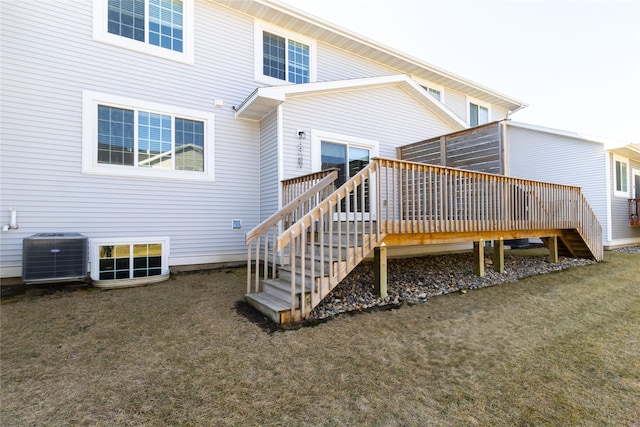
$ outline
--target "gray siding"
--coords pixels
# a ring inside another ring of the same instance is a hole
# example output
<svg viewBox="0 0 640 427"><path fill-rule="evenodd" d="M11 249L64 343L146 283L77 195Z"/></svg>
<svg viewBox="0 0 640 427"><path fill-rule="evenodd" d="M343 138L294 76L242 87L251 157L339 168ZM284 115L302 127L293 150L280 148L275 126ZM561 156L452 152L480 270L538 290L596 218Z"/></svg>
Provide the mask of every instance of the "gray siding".
<svg viewBox="0 0 640 427"><path fill-rule="evenodd" d="M615 181L614 174L615 174L614 159L613 155L609 153L608 160L610 167L611 199L611 218L612 240L621 239L629 239L631 238L640 239L640 227L635 226L631 228L629 221L629 217L628 202L629 198L616 196L614 192ZM640 162L629 160L629 174L631 175L633 169L640 169Z"/></svg>
<svg viewBox="0 0 640 427"><path fill-rule="evenodd" d="M240 259L245 252L243 232L231 231L231 218L243 219L245 229L258 223L259 213L257 208L259 176L258 124L236 120L231 108L253 90L253 24L252 19L203 2L196 3L196 65L186 65L92 41L92 3L87 2L2 2L2 68L3 84L2 107L2 213L11 205L17 208L19 229L3 234L0 256L3 267L20 267L23 238L38 232L75 231L90 237L171 236L171 258L199 257L204 261ZM81 168L82 93L84 89L211 112L214 98L225 100L225 108L215 110L215 183L82 175ZM232 32L235 43L202 43L208 40L225 40Z"/></svg>
<svg viewBox="0 0 640 427"><path fill-rule="evenodd" d="M0 274L20 268L23 238L39 232L79 232L91 238L169 236L171 240L170 264L242 260L245 256L244 235L277 206L278 171L275 115L262 123L237 119L232 107L240 105L259 84L254 81L254 18L203 0L195 0L195 64L187 65L93 40L93 5L89 0L72 2L0 1L2 21L2 122L1 195L0 218L8 222L8 207L17 207L19 229L4 233L0 245ZM82 90L97 92L213 113L215 117L215 182L88 175L82 173ZM298 169L296 129L317 129L379 140L381 156L394 157L397 146L453 131L435 115L398 87L318 96L304 100L290 100L285 105L285 178L310 172L309 144L305 146L304 165ZM319 42L318 47L318 79L323 81L404 73ZM445 89L447 104L463 118L466 114L464 95ZM243 220L243 231L231 231L231 219ZM214 100L223 100L223 108L214 108Z"/></svg>
<svg viewBox="0 0 640 427"><path fill-rule="evenodd" d="M498 121L507 118L508 112L508 110L492 105L491 110L491 114L490 121Z"/></svg>
<svg viewBox="0 0 640 427"><path fill-rule="evenodd" d="M580 186L584 194L598 217L603 228L604 240L608 240L607 232L607 201L605 161L605 152L602 144L550 133L507 125L507 145L509 172L510 176L568 185Z"/></svg>
<svg viewBox="0 0 640 427"><path fill-rule="evenodd" d="M311 172L311 145L309 140L303 144L304 159L302 168L297 167L298 141L295 137L297 128L309 132L313 129L361 138L379 141L380 156L385 157L396 158L396 148L425 135L431 136L451 132L451 128L446 125L431 112L397 86L373 89L352 91L340 94L334 93L294 99L284 104L284 179Z"/></svg>
<svg viewBox="0 0 640 427"><path fill-rule="evenodd" d="M277 113L276 110L261 121L260 150L260 220L262 221L266 219L278 209L278 192L279 180L277 134Z"/></svg>
<svg viewBox="0 0 640 427"><path fill-rule="evenodd" d="M452 111L466 122L467 122L467 109L466 96L459 92L452 90L445 89L445 105L451 109Z"/></svg>
<svg viewBox="0 0 640 427"><path fill-rule="evenodd" d="M318 81L330 81L368 77L384 76L403 73L397 69L393 69L360 57L353 56L348 52L323 43L318 43L317 50L317 55L318 71L317 75ZM343 66L335 66L339 64Z"/></svg>

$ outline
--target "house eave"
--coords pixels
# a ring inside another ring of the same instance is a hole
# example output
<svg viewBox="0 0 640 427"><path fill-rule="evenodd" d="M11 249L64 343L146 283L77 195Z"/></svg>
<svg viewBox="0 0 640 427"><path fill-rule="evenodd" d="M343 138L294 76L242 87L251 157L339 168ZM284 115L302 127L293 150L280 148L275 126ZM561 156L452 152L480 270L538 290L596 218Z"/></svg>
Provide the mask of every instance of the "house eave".
<svg viewBox="0 0 640 427"><path fill-rule="evenodd" d="M608 151L621 156L627 158L635 160L640 161L640 144L630 143L622 146L612 147L608 148Z"/></svg>
<svg viewBox="0 0 640 427"><path fill-rule="evenodd" d="M513 112L528 107L526 103L488 88L465 78L452 73L392 48L308 14L300 10L273 0L258 0L248 1L226 0L209 0L209 1L306 36L359 56L375 61L397 70L402 73L421 78L487 102Z"/></svg>
<svg viewBox="0 0 640 427"><path fill-rule="evenodd" d="M442 103L430 95L419 85L408 76L404 75L387 76L333 81L257 88L236 110L236 117L251 120L261 120L275 108L287 99L293 97L325 94L353 90L362 90L393 86L398 86L432 111L455 130L461 130L469 127L465 122Z"/></svg>

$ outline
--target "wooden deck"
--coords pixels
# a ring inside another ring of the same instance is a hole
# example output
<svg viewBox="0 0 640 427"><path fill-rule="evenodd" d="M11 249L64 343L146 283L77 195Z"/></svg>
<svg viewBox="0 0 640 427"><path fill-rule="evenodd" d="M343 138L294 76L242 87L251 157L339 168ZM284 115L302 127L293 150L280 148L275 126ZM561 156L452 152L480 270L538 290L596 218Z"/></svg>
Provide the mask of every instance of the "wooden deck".
<svg viewBox="0 0 640 427"><path fill-rule="evenodd" d="M299 184L301 193L294 197L288 189L288 203L278 212L247 235L248 258L247 301L278 323L302 320L357 265L376 248L398 246L461 242L502 241L510 239L540 237L564 254L602 260L602 230L596 216L578 187L560 185L398 160L377 158L341 187L332 192L332 184L338 174L333 170L305 177L314 184Z"/></svg>

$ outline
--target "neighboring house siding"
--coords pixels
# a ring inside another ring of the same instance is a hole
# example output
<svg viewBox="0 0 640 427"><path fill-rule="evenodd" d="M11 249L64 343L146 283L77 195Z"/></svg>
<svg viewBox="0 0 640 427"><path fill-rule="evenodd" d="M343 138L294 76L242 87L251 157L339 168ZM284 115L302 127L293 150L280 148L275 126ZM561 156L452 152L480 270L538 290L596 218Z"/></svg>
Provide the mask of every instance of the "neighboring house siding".
<svg viewBox="0 0 640 427"><path fill-rule="evenodd" d="M260 148L260 219L262 221L266 219L278 209L278 190L279 182L277 132L277 113L275 109L274 111L261 121Z"/></svg>
<svg viewBox="0 0 640 427"><path fill-rule="evenodd" d="M594 210L603 228L604 240L606 241L607 222L606 177L604 158L604 148L602 144L534 130L520 128L507 125L507 152L510 176L568 185L580 186L585 196Z"/></svg>
<svg viewBox="0 0 640 427"><path fill-rule="evenodd" d="M200 2L196 3L196 66L190 66L92 41L92 2L5 2L2 6L3 19L2 176L3 213L7 205L17 207L19 229L2 235L2 267L21 265L22 239L37 232L66 231L80 232L89 237L171 236L171 259L182 262L193 256L206 263L240 258L247 251L243 244L244 232L258 223L259 173L246 173L259 169L258 124L235 119L231 106L253 91L252 19ZM199 110L213 111L215 115L215 182L195 182L172 180L85 175L81 173L82 90L91 90ZM231 231L231 219L243 219L245 230ZM201 43L205 41L225 40L234 33L234 43ZM224 100L224 108L214 110L213 99Z"/></svg>
<svg viewBox="0 0 640 427"><path fill-rule="evenodd" d="M620 239L629 239L631 238L640 239L640 227L630 227L628 202L629 197L622 197L614 195L614 190L615 180L614 175L615 171L613 155L609 153L608 158L610 169L611 195L611 223L613 244L615 245L615 240ZM640 162L629 159L629 175L633 169L640 169Z"/></svg>
<svg viewBox="0 0 640 427"><path fill-rule="evenodd" d="M431 112L400 88L394 86L384 88L357 90L339 94L329 94L310 96L288 100L284 105L284 179L311 172L311 145L308 139L303 144L303 167L299 169L297 160L298 148L298 141L295 137L296 129L305 130L309 134L312 129L378 141L380 149L379 156L396 158L396 147L403 145L420 138L424 135L433 136L452 132L451 128L446 125Z"/></svg>

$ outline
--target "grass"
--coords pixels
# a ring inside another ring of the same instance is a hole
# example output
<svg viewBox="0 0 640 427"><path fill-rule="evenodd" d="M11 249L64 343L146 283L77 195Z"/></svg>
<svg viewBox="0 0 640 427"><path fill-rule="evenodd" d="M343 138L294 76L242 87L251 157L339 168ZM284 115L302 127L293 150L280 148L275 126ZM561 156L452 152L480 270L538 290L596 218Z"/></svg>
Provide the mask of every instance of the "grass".
<svg viewBox="0 0 640 427"><path fill-rule="evenodd" d="M241 303L247 272L241 268L180 275L169 281L149 287L115 290L83 290L14 300L1 306L1 426L48 425L198 425L339 425L604 426L639 426L640 418L640 255L607 252L603 263L530 278L511 284L437 297L423 304L337 317L314 327L269 332L261 318L252 316Z"/></svg>

